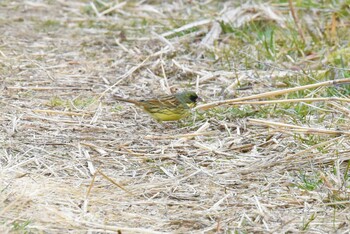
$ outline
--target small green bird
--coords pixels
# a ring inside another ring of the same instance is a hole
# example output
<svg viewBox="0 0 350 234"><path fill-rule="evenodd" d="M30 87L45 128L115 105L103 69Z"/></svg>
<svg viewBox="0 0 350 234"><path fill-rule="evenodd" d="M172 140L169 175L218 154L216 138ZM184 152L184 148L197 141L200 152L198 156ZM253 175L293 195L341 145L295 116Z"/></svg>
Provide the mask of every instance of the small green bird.
<svg viewBox="0 0 350 234"><path fill-rule="evenodd" d="M179 120L189 115L192 107L193 108L196 106L197 102L201 100L195 92L191 91L180 92L172 95L157 97L159 98L151 99L139 100L139 101L121 98L116 96L115 99L120 101L132 103L142 108L146 112L159 122L164 121L174 121Z"/></svg>

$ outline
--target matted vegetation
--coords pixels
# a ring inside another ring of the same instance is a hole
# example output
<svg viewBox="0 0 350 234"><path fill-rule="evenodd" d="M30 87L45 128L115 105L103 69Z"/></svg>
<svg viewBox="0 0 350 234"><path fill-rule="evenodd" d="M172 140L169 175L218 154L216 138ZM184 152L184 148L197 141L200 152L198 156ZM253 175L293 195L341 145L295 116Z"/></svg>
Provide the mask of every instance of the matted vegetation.
<svg viewBox="0 0 350 234"><path fill-rule="evenodd" d="M1 233L105 233L253 233L315 233L346 232L350 229L349 184L350 86L349 1L311 1L279 2L242 4L234 1L92 1L44 0L14 1L0 1L0 79L1 83L0 106L0 227ZM205 101L194 111L192 116L178 122L158 123L133 105L113 101L113 95L138 99L165 94L184 89L196 90Z"/></svg>

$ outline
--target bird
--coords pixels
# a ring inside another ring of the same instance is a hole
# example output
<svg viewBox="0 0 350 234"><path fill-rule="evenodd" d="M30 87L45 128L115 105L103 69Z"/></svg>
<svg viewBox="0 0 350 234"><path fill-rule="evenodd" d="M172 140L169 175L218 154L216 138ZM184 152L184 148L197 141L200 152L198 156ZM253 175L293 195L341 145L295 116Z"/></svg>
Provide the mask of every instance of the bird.
<svg viewBox="0 0 350 234"><path fill-rule="evenodd" d="M197 102L201 100L199 96L193 91L185 91L179 92L171 95L161 96L154 98L147 99L141 100L135 100L127 99L115 96L113 97L119 101L131 103L139 107L140 107L158 122L167 121L176 121L181 119L187 116L191 113L191 109L196 106Z"/></svg>

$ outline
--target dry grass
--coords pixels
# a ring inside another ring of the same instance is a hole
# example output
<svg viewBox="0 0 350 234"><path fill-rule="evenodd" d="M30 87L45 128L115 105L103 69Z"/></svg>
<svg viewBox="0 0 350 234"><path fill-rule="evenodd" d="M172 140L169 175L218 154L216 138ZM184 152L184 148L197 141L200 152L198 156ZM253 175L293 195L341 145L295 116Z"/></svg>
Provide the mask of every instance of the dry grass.
<svg viewBox="0 0 350 234"><path fill-rule="evenodd" d="M0 227L1 233L215 233L347 233L350 227L349 180L350 141L348 85L349 62L346 44L349 22L335 13L348 9L345 4L331 10L315 7L314 11L297 18L298 27L294 28L288 3L267 5L244 5L238 8L231 8L236 4L216 2L170 1L109 2L105 1L5 1L0 2L0 91L0 168ZM130 105L114 102L112 94L139 98L168 93L178 89L195 89L206 101L191 117L178 123L158 124L138 109ZM273 36L269 28L262 34L249 36L267 25L275 30ZM303 7L293 7L293 14L297 14Z"/></svg>

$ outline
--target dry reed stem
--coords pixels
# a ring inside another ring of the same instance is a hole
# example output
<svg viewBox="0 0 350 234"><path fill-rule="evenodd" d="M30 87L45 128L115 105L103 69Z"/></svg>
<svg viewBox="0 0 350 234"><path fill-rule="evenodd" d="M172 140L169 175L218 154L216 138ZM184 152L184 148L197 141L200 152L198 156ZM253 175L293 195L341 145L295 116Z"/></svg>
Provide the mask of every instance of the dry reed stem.
<svg viewBox="0 0 350 234"><path fill-rule="evenodd" d="M343 137L344 136L340 136L335 138L334 138L327 141L322 142L314 145L304 150L302 150L287 157L284 159L287 160L289 158L293 158L301 155L305 155L307 153L316 149L320 147L329 146L333 145L334 144L338 142L336 141L340 141Z"/></svg>
<svg viewBox="0 0 350 234"><path fill-rule="evenodd" d="M124 7L122 6L126 5L127 2L123 2L116 4L113 6L98 14L98 17L100 17L110 13L118 9Z"/></svg>
<svg viewBox="0 0 350 234"><path fill-rule="evenodd" d="M337 110L343 113L349 117L350 117L350 111L349 109L338 104L334 102L330 102L329 105L333 107Z"/></svg>
<svg viewBox="0 0 350 234"><path fill-rule="evenodd" d="M15 90L30 90L41 91L58 90L91 90L91 88L89 87L83 88L85 87L27 87L21 86L23 87L18 87L8 86L10 87L6 87L6 89Z"/></svg>
<svg viewBox="0 0 350 234"><path fill-rule="evenodd" d="M116 182L111 178L109 177L105 174L99 169L97 169L97 172L100 174L106 179L110 182L118 187L129 194L129 195L133 195L133 193L128 190L123 186Z"/></svg>
<svg viewBox="0 0 350 234"><path fill-rule="evenodd" d="M264 120L252 119L248 119L248 123L266 126L277 128L283 128L281 129L287 128L289 132L309 134L322 134L341 135L350 135L350 132L345 131L333 130L321 129L311 128L294 125L282 123L278 123Z"/></svg>
<svg viewBox="0 0 350 234"><path fill-rule="evenodd" d="M86 112L82 113L78 112L62 111L50 110L39 109L36 109L32 110L33 112L40 113L44 113L52 115L60 115L77 116L81 116L92 115L92 113L88 113Z"/></svg>
<svg viewBox="0 0 350 234"><path fill-rule="evenodd" d="M297 103L307 102L305 103L312 102L329 102L333 101L346 102L350 102L350 99L345 98L333 97L327 97L323 98L305 98L287 99L277 100L257 101L252 101L230 102L230 105L249 105L247 104L254 105L274 104L285 103L292 103L299 102ZM343 111L345 111L345 108L343 108ZM332 105L334 105L335 106L333 102Z"/></svg>
<svg viewBox="0 0 350 234"><path fill-rule="evenodd" d="M206 110L212 108L223 105L229 105L229 104L243 101L248 100L262 98L269 98L282 95L285 94L302 90L321 87L328 86L350 83L350 79L346 78L347 79L332 80L318 83L314 84L306 85L298 87L290 88L282 90L273 91L260 94L257 94L245 97L227 100L219 101L197 106L196 109Z"/></svg>
<svg viewBox="0 0 350 234"><path fill-rule="evenodd" d="M192 138L198 136L208 136L213 135L216 133L212 131L210 132L201 132L201 131L199 132L191 133L175 135L171 136L169 135L159 136L155 136L149 135L145 136L145 139L151 139L155 140L162 139L167 139L188 138Z"/></svg>
<svg viewBox="0 0 350 234"><path fill-rule="evenodd" d="M203 19L205 20L201 20L190 23L180 27L180 28L175 29L168 32L162 33L161 36L163 37L167 37L180 32L188 30L192 28L208 24L212 22L212 20L208 19Z"/></svg>

